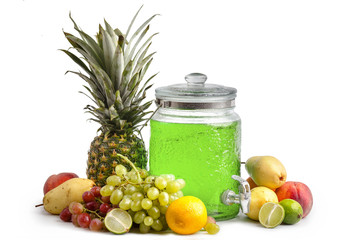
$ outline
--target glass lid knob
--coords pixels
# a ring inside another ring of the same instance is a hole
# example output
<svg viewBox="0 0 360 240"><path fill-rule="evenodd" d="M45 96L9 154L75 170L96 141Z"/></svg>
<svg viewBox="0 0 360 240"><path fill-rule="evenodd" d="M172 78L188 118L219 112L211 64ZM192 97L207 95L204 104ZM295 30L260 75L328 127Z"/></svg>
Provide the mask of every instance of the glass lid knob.
<svg viewBox="0 0 360 240"><path fill-rule="evenodd" d="M207 76L205 74L197 73L192 73L185 76L185 80L186 80L188 85L191 85L204 86L206 79L207 81Z"/></svg>

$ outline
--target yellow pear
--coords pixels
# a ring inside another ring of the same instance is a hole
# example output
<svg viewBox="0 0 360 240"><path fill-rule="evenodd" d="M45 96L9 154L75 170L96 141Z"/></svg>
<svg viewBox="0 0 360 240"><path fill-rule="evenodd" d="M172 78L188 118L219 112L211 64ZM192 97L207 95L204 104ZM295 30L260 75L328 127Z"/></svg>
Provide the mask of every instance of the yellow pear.
<svg viewBox="0 0 360 240"><path fill-rule="evenodd" d="M245 167L250 176L253 180L258 186L263 186L267 187L271 189L275 189L281 186L286 182L287 174L284 166L279 160L274 157L270 156L255 156L250 158L246 162Z"/></svg>
<svg viewBox="0 0 360 240"><path fill-rule="evenodd" d="M251 196L249 212L248 211L247 215L250 219L258 221L259 217L259 212L263 204L267 202L273 202L277 203L278 201L277 195L276 195L274 191L266 187L256 187L251 190Z"/></svg>
<svg viewBox="0 0 360 240"><path fill-rule="evenodd" d="M43 199L44 208L48 212L52 214L60 214L62 210L68 206L72 201L78 202L82 202L82 195L85 191L89 191L95 184L92 180L80 178L73 178L66 181L55 188L46 193Z"/></svg>

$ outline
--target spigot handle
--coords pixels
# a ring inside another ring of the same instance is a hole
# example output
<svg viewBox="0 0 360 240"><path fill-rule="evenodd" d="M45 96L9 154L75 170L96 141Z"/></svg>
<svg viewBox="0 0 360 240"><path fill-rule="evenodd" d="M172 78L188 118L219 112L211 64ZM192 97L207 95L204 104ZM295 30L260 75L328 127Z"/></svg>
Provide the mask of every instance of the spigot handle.
<svg viewBox="0 0 360 240"><path fill-rule="evenodd" d="M248 182L240 177L236 175L232 175L232 179L239 181L239 194L237 194L233 191L228 189L229 190L224 191L221 197L223 203L227 205L238 204L240 204L241 211L244 213L248 213L249 211L250 202L251 196L250 186Z"/></svg>

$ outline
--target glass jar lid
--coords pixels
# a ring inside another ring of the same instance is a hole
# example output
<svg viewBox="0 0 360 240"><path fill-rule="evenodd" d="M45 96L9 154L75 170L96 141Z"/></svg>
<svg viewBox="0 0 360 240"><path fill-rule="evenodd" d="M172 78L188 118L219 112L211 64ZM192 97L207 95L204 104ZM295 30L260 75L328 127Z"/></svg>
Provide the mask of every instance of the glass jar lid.
<svg viewBox="0 0 360 240"><path fill-rule="evenodd" d="M155 90L156 102L158 106L160 105L164 108L191 109L217 109L235 107L235 102L236 94L237 90L235 88L222 86L223 85L210 84L206 84L207 76L203 74L199 73L192 73L185 76L185 79L187 83L170 85L171 86L160 87Z"/></svg>

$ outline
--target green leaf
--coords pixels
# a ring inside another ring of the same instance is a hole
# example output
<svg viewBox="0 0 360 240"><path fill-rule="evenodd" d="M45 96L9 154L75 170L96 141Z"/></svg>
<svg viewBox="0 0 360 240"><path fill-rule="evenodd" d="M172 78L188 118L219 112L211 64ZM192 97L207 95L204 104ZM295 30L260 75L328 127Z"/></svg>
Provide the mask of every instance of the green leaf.
<svg viewBox="0 0 360 240"><path fill-rule="evenodd" d="M138 93L135 98L134 103L136 104L140 102L144 99L146 98L146 92L150 87L151 89L152 85L148 86L146 85L159 73L155 73L157 74L152 75L144 84L142 88L138 91Z"/></svg>
<svg viewBox="0 0 360 240"><path fill-rule="evenodd" d="M151 42L150 42L153 37L159 33L154 33L156 34L151 35L147 40L139 49L136 54L134 58L134 62L138 62L139 61L138 59L140 55L143 51L146 46L145 52L146 51L146 53L151 44ZM147 53L143 54L145 55Z"/></svg>
<svg viewBox="0 0 360 240"><path fill-rule="evenodd" d="M139 64L139 61L133 71L133 75L134 74L140 71L143 66L147 63L156 52L154 52L150 54L141 61Z"/></svg>
<svg viewBox="0 0 360 240"><path fill-rule="evenodd" d="M69 72L77 75L87 82L91 88L93 93L96 94L97 97L102 100L102 101L106 99L105 96L103 89L103 88L99 83L79 72L69 71L67 71L67 73Z"/></svg>
<svg viewBox="0 0 360 240"><path fill-rule="evenodd" d="M133 65L133 61L130 61L126 66L122 74L122 79L120 83L120 91L122 97L125 94L128 83L130 80L131 76L131 72ZM123 99L124 101L124 98Z"/></svg>
<svg viewBox="0 0 360 240"><path fill-rule="evenodd" d="M151 42L141 54L138 58L137 61L136 67L134 69L134 73L140 69L142 69L142 68L144 65L144 58L151 44ZM149 61L151 63L152 61L152 57ZM147 66L148 67L150 64Z"/></svg>
<svg viewBox="0 0 360 240"><path fill-rule="evenodd" d="M115 94L115 102L114 104L117 110L118 111L119 111L123 110L124 106L121 98L120 92L118 89Z"/></svg>
<svg viewBox="0 0 360 240"><path fill-rule="evenodd" d="M138 15L143 6L143 4L138 10L134 16L131 22L130 23L130 24L126 32L125 37L125 42L127 42L128 36L132 27L133 23L135 22L136 18ZM123 50L124 49L124 45L122 45Z"/></svg>
<svg viewBox="0 0 360 240"><path fill-rule="evenodd" d="M96 60L97 64L103 67L104 67L104 64L102 60L88 44L84 41L76 37L72 36L68 36L67 38L71 40L81 47L87 54L91 56Z"/></svg>
<svg viewBox="0 0 360 240"><path fill-rule="evenodd" d="M110 119L111 121L119 117L119 116L113 104L111 107L110 105L109 111L110 115Z"/></svg>
<svg viewBox="0 0 360 240"><path fill-rule="evenodd" d="M70 18L74 25L74 29L79 33L82 38L93 50L99 58L103 61L104 61L103 57L103 52L102 50L94 39L80 29L75 22L71 16L71 14L70 13Z"/></svg>
<svg viewBox="0 0 360 240"><path fill-rule="evenodd" d="M112 42L116 43L118 39L118 37L114 30L106 20L104 19L105 26L106 30L111 37L112 38Z"/></svg>
<svg viewBox="0 0 360 240"><path fill-rule="evenodd" d="M104 31L102 32L103 36L103 47L104 55L106 70L107 73L111 74L112 61L114 56L115 50L116 47L114 42L112 41L111 37L108 32Z"/></svg>
<svg viewBox="0 0 360 240"><path fill-rule="evenodd" d="M73 47L77 48L81 48L81 46L77 44L77 43L70 39L72 38L69 37L75 37L75 36L69 33L63 31L64 34L66 38Z"/></svg>
<svg viewBox="0 0 360 240"><path fill-rule="evenodd" d="M119 90L120 89L120 85L122 78L122 74L124 70L124 58L122 50L119 44L116 48L112 62L111 73L111 78L114 84L114 88L115 90Z"/></svg>
<svg viewBox="0 0 360 240"><path fill-rule="evenodd" d="M109 77L106 72L97 65L90 62L89 63L90 65L93 70L93 71L96 76L96 77L103 86L105 92L106 98L106 102L108 107L112 105L114 105L113 104L115 100L113 85Z"/></svg>
<svg viewBox="0 0 360 240"><path fill-rule="evenodd" d="M93 76L92 72L90 70L82 60L81 60L75 55L69 51L61 49L59 50L63 52L66 54L76 63L83 69L91 76Z"/></svg>
<svg viewBox="0 0 360 240"><path fill-rule="evenodd" d="M140 73L140 79L138 80L142 81L149 67L153 60L153 58L151 58L145 65L141 70Z"/></svg>
<svg viewBox="0 0 360 240"><path fill-rule="evenodd" d="M97 105L100 107L104 107L105 106L102 99L98 98L100 97L92 91L91 90L90 88L84 85L83 86L91 95L93 99L93 100L96 104ZM91 99L90 96L89 98Z"/></svg>
<svg viewBox="0 0 360 240"><path fill-rule="evenodd" d="M123 97L123 101L125 98L124 105L126 107L132 106L131 105L132 101L136 93L137 87L138 87L140 82L138 81L139 77L139 73L135 74L129 83L127 88L128 92L127 90L124 96Z"/></svg>
<svg viewBox="0 0 360 240"><path fill-rule="evenodd" d="M130 59L128 58L130 51L131 47L132 49L131 45L133 41L138 35L142 30L143 28L147 26L150 21L156 16L159 14L155 14L142 24L136 31L132 36L125 50L125 55L124 53L125 59L125 63L126 63L132 59Z"/></svg>
<svg viewBox="0 0 360 240"><path fill-rule="evenodd" d="M98 63L96 59L92 56L90 55L85 51L81 49L77 49L76 47L76 50L84 57L82 58L88 62L90 61L94 64L98 65ZM93 76L93 73L92 74Z"/></svg>
<svg viewBox="0 0 360 240"><path fill-rule="evenodd" d="M131 61L132 59L132 58L136 49L138 45L141 41L148 31L149 29L149 24L143 31L137 40L135 44L132 48L129 54L129 56L127 56Z"/></svg>
<svg viewBox="0 0 360 240"><path fill-rule="evenodd" d="M96 36L97 40L97 42L100 48L103 49L103 44L102 46L103 42L103 38L102 32L103 30L101 29L103 29L100 23L99 26L99 31Z"/></svg>
<svg viewBox="0 0 360 240"><path fill-rule="evenodd" d="M91 97L87 94L81 91L79 91L79 93L85 95L86 96L96 104L98 103Z"/></svg>

